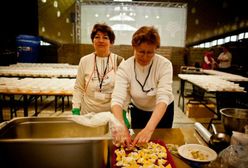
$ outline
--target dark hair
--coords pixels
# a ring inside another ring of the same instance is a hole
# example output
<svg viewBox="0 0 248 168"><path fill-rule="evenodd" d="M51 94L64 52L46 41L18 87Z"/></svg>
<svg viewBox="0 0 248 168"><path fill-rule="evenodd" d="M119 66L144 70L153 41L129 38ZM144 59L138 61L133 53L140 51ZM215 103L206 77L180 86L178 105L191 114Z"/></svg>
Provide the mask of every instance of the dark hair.
<svg viewBox="0 0 248 168"><path fill-rule="evenodd" d="M93 27L91 34L91 37L92 43L95 36L97 33L98 32L106 33L110 40L110 43L113 44L114 44L115 39L115 35L111 27L104 23L97 23L99 24L95 24Z"/></svg>
<svg viewBox="0 0 248 168"><path fill-rule="evenodd" d="M156 45L157 48L161 47L160 46L160 37L158 32L157 29L152 26L144 26L140 28L133 34L132 39L132 46L134 47L138 46L142 43L146 42L147 43Z"/></svg>

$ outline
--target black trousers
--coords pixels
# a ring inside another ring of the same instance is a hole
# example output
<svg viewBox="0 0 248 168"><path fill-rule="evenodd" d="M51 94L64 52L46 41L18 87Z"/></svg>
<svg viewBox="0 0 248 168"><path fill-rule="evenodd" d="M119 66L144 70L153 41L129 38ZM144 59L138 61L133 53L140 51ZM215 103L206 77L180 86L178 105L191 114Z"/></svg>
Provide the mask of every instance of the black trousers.
<svg viewBox="0 0 248 168"><path fill-rule="evenodd" d="M152 114L152 112L144 111L139 109L135 106L132 104L131 103L132 107L130 107L131 117L131 128L136 129L143 129L146 125L150 118ZM172 103L168 105L166 112L162 118L161 119L159 123L156 128L172 128L173 121L174 117L174 100Z"/></svg>

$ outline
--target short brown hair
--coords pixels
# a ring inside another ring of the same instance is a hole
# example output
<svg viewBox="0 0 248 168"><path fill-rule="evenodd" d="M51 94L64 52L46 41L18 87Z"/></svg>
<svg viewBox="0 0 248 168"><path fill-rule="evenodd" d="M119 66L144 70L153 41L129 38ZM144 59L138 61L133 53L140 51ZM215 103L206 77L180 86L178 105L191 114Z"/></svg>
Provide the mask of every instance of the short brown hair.
<svg viewBox="0 0 248 168"><path fill-rule="evenodd" d="M92 43L95 36L97 33L98 32L107 33L108 38L109 37L111 45L112 44L114 44L115 40L115 35L111 27L104 23L98 23L94 25L91 33L91 37Z"/></svg>
<svg viewBox="0 0 248 168"><path fill-rule="evenodd" d="M152 26L143 26L140 28L133 34L132 39L132 46L134 47L138 46L142 43L146 42L147 43L156 45L158 49L160 46L160 37L158 32L157 29Z"/></svg>

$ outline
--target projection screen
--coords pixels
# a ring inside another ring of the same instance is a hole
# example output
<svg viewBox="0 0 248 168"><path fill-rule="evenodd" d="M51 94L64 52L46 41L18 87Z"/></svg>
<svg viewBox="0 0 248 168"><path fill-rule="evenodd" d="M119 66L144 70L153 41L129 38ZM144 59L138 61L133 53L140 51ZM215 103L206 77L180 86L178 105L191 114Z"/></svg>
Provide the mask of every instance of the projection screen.
<svg viewBox="0 0 248 168"><path fill-rule="evenodd" d="M106 23L112 27L115 33L116 37L115 45L131 45L131 41L132 35L138 28L145 25L149 26L153 26L157 28L160 34L161 38L161 46L185 47L186 28L187 4L183 3L149 3L151 2L143 3L129 3L97 3L81 3L80 30L80 42L83 44L91 44L90 34L93 26L96 23Z"/></svg>

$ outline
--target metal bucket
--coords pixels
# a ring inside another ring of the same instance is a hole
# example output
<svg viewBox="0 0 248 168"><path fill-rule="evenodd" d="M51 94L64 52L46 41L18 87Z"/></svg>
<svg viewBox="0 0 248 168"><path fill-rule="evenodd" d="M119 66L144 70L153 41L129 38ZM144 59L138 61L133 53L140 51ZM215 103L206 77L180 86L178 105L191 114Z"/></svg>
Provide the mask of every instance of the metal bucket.
<svg viewBox="0 0 248 168"><path fill-rule="evenodd" d="M2 123L0 127L0 168L14 167L37 168L47 168L51 167L56 168L80 168L92 168L107 167L108 159L108 140L112 138L108 134L108 125L97 127L89 127L77 124L68 117L29 117L25 118L20 118L12 119L11 121Z"/></svg>
<svg viewBox="0 0 248 168"><path fill-rule="evenodd" d="M222 123L227 134L228 133L230 136L232 133L232 131L245 132L245 126L248 125L248 109L234 108L224 108L220 110Z"/></svg>

